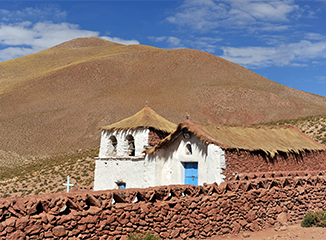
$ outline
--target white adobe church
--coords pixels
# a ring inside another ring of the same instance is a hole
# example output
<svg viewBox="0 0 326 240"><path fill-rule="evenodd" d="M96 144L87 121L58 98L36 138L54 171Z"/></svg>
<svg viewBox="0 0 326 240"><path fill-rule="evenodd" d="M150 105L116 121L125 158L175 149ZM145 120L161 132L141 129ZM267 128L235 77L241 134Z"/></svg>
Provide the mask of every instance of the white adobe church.
<svg viewBox="0 0 326 240"><path fill-rule="evenodd" d="M99 157L95 159L96 163L95 169L94 190L101 190L123 188L145 188L155 186L178 184L188 184L201 185L204 183L223 182L222 170L225 166L225 162L223 151L213 144L206 146L199 138L191 137L191 134L186 132L178 137L180 138L172 144L169 151L165 151L160 154L155 155L151 154L146 154L146 150L150 150L177 128L176 124L172 123L160 116L147 105L143 109L134 115L121 121L105 127L101 127L101 139Z"/></svg>
<svg viewBox="0 0 326 240"><path fill-rule="evenodd" d="M240 169L236 160L231 153L240 151L244 154L248 153L249 158L242 162L242 170L249 171L254 171L245 165L248 163L260 161L262 165L266 163L266 159L261 158L262 152L272 158L276 155L283 161L288 161L285 154L300 154L300 152L315 152L321 156L325 156L326 147L314 141L294 127L257 127L229 126L195 123L189 120L177 125L161 117L147 105L142 110L132 116L121 121L102 128L99 157L95 158L96 164L95 169L94 190L101 190L123 188L145 188L155 186L183 184L201 185L215 183L219 184L225 180L224 174L232 174L236 169Z"/></svg>

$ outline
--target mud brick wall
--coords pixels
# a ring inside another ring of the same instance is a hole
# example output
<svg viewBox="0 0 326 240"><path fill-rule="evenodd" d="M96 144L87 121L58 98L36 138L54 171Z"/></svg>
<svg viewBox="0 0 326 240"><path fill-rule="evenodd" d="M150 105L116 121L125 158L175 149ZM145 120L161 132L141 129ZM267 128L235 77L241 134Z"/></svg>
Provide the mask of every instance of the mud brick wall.
<svg viewBox="0 0 326 240"><path fill-rule="evenodd" d="M149 131L149 138L148 142L149 146L154 146L158 144L161 140L165 138L168 134L161 131L157 130L153 128L150 128Z"/></svg>
<svg viewBox="0 0 326 240"><path fill-rule="evenodd" d="M236 173L262 172L281 171L306 171L304 170L313 171L326 170L326 151L302 152L300 154L292 153L281 153L277 154L274 158L271 158L262 151L251 152L240 150L226 150L225 156L226 160L226 168L223 172L227 180L231 177Z"/></svg>
<svg viewBox="0 0 326 240"><path fill-rule="evenodd" d="M201 186L194 186L184 185L157 187L145 189L126 189L107 191L93 191L46 195L21 198L0 199L0 239L125 239L128 233L149 231L165 239L195 239L224 234L236 234L242 231L258 231L267 227L294 223L302 219L308 210L325 210L326 172L282 172L275 174L265 173L258 178L254 175L239 175L234 180L217 185L213 184Z"/></svg>

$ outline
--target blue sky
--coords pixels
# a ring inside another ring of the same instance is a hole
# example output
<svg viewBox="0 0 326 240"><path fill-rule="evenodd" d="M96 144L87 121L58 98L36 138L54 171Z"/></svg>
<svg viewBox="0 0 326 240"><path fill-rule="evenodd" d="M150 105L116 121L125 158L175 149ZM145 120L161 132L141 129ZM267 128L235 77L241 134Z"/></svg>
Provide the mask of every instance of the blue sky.
<svg viewBox="0 0 326 240"><path fill-rule="evenodd" d="M268 1L252 0L192 0L104 1L0 1L0 62L37 52L74 38L81 37L95 36L123 44L143 44L166 49L181 48L188 48L201 50L224 58L247 68L269 79L293 88L321 95L326 97L326 0L283 0L272 0Z"/></svg>

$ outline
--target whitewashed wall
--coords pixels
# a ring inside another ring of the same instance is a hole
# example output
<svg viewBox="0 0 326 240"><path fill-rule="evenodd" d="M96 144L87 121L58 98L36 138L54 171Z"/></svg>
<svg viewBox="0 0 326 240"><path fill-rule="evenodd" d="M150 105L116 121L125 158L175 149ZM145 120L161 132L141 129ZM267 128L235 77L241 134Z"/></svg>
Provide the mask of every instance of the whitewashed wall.
<svg viewBox="0 0 326 240"><path fill-rule="evenodd" d="M144 146L148 146L149 133L149 129L137 129L139 130L117 131L112 132L108 131L102 130L101 134L101 138L99 156L101 158L106 158L112 156L113 147L112 143L110 139L111 136L115 136L117 140L116 156L127 156L128 148L128 140L125 138L129 135L132 135L134 137L135 149L135 156L141 156L143 151L144 151Z"/></svg>
<svg viewBox="0 0 326 240"><path fill-rule="evenodd" d="M127 188L143 188L155 186L178 184L184 184L185 180L185 173L184 162L198 162L198 184L208 183L208 184L216 182L219 184L225 180L222 172L225 167L225 160L224 151L219 147L213 144L203 144L200 139L193 135L189 139L185 139L182 134L172 143L166 149L160 149L155 156L151 155L145 156L141 154L144 148L148 143L148 129L142 130L123 132L116 132L112 133L102 132L101 144L99 158L96 160L94 186L94 190L99 190L114 189L118 188L116 182L120 181L125 182ZM135 157L127 156L128 142L125 138L128 134L132 134L135 140L135 149L136 147ZM112 146L110 138L113 134L117 139L118 143L116 156L110 155L110 146ZM192 154L188 154L187 144L191 144Z"/></svg>
<svg viewBox="0 0 326 240"><path fill-rule="evenodd" d="M152 179L147 179L145 173L149 172L152 176L153 172L151 170L152 166L149 164L145 164L145 160L144 157L137 158L135 157L131 157L127 158L118 158L98 159L96 160L95 173L94 190L118 189L117 182L126 182L126 188L144 188L154 185L150 181Z"/></svg>
<svg viewBox="0 0 326 240"><path fill-rule="evenodd" d="M184 184L185 180L185 173L184 162L198 162L198 184L202 186L204 182L209 184L216 182L219 184L224 181L225 177L222 172L225 167L225 160L224 151L219 147L213 144L203 144L201 140L195 136L193 134L190 139L184 139L183 135L180 135L176 140L165 149L160 149L155 156L147 156L148 161L155 162L155 176L158 176L155 180L155 185ZM192 154L187 154L187 144L190 144L192 148Z"/></svg>

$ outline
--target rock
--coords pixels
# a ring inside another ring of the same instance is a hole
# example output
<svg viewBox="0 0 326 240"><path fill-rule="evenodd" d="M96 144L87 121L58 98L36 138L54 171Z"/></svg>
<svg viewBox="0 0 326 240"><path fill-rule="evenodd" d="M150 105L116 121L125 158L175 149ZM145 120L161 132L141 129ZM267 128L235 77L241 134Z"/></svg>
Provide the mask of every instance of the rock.
<svg viewBox="0 0 326 240"><path fill-rule="evenodd" d="M260 229L259 224L258 226L258 221L256 220L251 224L250 229L250 230L256 232L254 231L259 231Z"/></svg>
<svg viewBox="0 0 326 240"><path fill-rule="evenodd" d="M18 230L14 232L6 237L7 240L21 240L25 239L25 233L24 233L20 230Z"/></svg>
<svg viewBox="0 0 326 240"><path fill-rule="evenodd" d="M16 228L20 230L24 229L28 224L29 220L29 217L27 216L23 217L22 217L18 219L17 218L16 224Z"/></svg>
<svg viewBox="0 0 326 240"><path fill-rule="evenodd" d="M277 220L281 225L282 226L288 225L287 224L287 213L283 212L281 213L277 216Z"/></svg>
<svg viewBox="0 0 326 240"><path fill-rule="evenodd" d="M172 230L170 234L170 238L174 239L175 238L179 235L180 231L180 229L175 229L173 230Z"/></svg>
<svg viewBox="0 0 326 240"><path fill-rule="evenodd" d="M164 238L162 239L167 239L169 237L169 233L167 232L161 232L160 235L160 237Z"/></svg>
<svg viewBox="0 0 326 240"><path fill-rule="evenodd" d="M241 227L239 223L235 222L233 224L233 232L232 230L233 234L237 235L240 231Z"/></svg>
<svg viewBox="0 0 326 240"><path fill-rule="evenodd" d="M40 225L31 225L25 228L25 233L28 235L32 235L38 233L42 228L42 226Z"/></svg>
<svg viewBox="0 0 326 240"><path fill-rule="evenodd" d="M52 233L56 236L58 237L62 237L66 235L66 231L64 226L60 225L58 226L57 226L52 229Z"/></svg>
<svg viewBox="0 0 326 240"><path fill-rule="evenodd" d="M87 215L86 217L82 218L79 222L79 224L92 223L97 223L97 222L99 218L99 216Z"/></svg>
<svg viewBox="0 0 326 240"><path fill-rule="evenodd" d="M246 216L246 221L250 223L250 222L254 221L254 220L256 217L256 212L254 210L250 210Z"/></svg>
<svg viewBox="0 0 326 240"><path fill-rule="evenodd" d="M245 238L249 238L250 236L250 234L248 233L243 233L243 237Z"/></svg>

